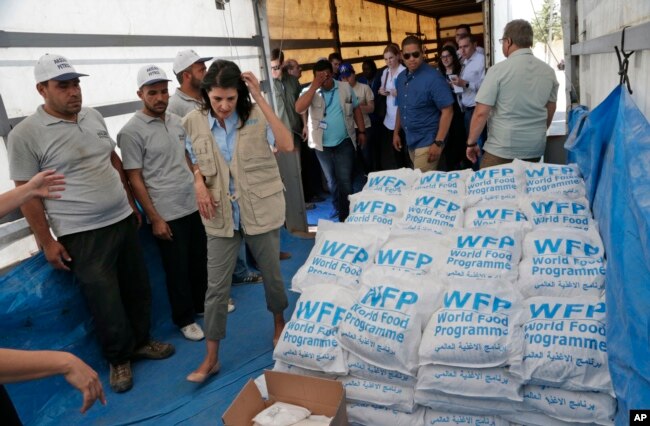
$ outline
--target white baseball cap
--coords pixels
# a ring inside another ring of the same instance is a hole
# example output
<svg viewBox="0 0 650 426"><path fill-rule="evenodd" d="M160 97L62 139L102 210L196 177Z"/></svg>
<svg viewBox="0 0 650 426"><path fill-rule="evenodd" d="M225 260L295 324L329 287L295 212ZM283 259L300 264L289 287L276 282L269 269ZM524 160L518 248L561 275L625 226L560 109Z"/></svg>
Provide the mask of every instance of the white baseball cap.
<svg viewBox="0 0 650 426"><path fill-rule="evenodd" d="M213 59L213 57L201 57L192 49L182 51L178 52L174 60L173 65L173 71L175 75L186 69L195 63L202 63Z"/></svg>
<svg viewBox="0 0 650 426"><path fill-rule="evenodd" d="M159 67L155 65L146 65L141 67L138 73L137 79L138 89L145 85L149 85L164 81L170 82L171 80L167 78L166 73Z"/></svg>
<svg viewBox="0 0 650 426"><path fill-rule="evenodd" d="M34 75L37 83L41 83L50 80L65 81L88 75L86 74L77 73L73 66L69 63L68 59L60 55L50 54L44 54L38 61L34 69Z"/></svg>

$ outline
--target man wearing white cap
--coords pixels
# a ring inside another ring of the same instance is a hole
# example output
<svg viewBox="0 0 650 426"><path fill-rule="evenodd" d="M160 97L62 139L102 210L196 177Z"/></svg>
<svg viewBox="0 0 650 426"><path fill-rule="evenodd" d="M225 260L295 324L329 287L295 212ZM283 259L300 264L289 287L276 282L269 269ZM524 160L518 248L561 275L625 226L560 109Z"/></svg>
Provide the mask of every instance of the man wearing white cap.
<svg viewBox="0 0 650 426"><path fill-rule="evenodd" d="M14 128L7 138L11 177L18 187L42 170L54 169L66 176L66 190L59 199L32 199L21 208L47 260L55 268L73 272L80 286L92 316L104 356L110 363L110 384L115 392L124 392L132 387L131 360L139 358L160 359L169 357L175 352L172 345L150 339L151 294L146 267L138 238L134 205L128 198L128 188L120 160L114 150L115 143L109 135L103 117L92 108L83 108L79 77L87 75L78 73L64 56L47 54L40 58L35 67L36 88L45 103ZM55 237L50 233L50 225Z"/></svg>
<svg viewBox="0 0 650 426"><path fill-rule="evenodd" d="M207 241L205 231L199 214L195 195L194 182L201 177L191 171L191 167L186 160L184 144L185 132L180 119L176 115L166 112L169 100L168 81L165 72L156 65L145 65L139 71L137 79L138 88L137 95L143 102L143 108L130 119L117 135L117 143L121 150L123 166L135 196L151 223L153 234L159 247L166 276L166 283L173 321L187 339L197 341L205 338L202 329L195 321L195 313L202 313L207 285Z"/></svg>
<svg viewBox="0 0 650 426"><path fill-rule="evenodd" d="M200 108L201 104L200 84L206 72L206 64L204 63L214 58L210 57L201 57L193 50L190 49L178 52L173 63L173 71L177 79L180 86L170 98L169 101L168 111L177 115L182 118L195 109Z"/></svg>

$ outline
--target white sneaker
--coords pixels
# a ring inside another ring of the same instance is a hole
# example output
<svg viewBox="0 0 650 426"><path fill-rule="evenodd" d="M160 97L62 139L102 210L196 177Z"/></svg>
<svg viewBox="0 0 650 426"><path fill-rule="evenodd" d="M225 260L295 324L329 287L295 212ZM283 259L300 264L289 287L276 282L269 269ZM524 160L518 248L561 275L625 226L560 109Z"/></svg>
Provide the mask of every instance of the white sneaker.
<svg viewBox="0 0 650 426"><path fill-rule="evenodd" d="M236 308L234 301L232 298L229 298L228 303L228 313L229 313L233 312Z"/></svg>
<svg viewBox="0 0 650 426"><path fill-rule="evenodd" d="M180 329L185 338L189 339L187 340L198 341L203 340L205 336L203 331L200 326L196 323L192 323Z"/></svg>

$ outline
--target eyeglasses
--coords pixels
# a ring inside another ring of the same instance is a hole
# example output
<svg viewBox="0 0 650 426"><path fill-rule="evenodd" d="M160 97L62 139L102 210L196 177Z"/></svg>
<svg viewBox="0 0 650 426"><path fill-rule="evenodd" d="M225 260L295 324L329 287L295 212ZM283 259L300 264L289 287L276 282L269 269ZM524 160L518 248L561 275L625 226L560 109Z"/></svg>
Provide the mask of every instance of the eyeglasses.
<svg viewBox="0 0 650 426"><path fill-rule="evenodd" d="M502 38L498 40L500 44L503 44L504 40L505 41L510 39L507 37L503 37L505 38Z"/></svg>
<svg viewBox="0 0 650 426"><path fill-rule="evenodd" d="M443 59L447 59L452 58L452 56L448 54L446 55L442 55L440 56L442 60Z"/></svg>
<svg viewBox="0 0 650 426"><path fill-rule="evenodd" d="M277 65L278 66L273 66L270 68L274 71L280 70L281 68L281 66Z"/></svg>
<svg viewBox="0 0 650 426"><path fill-rule="evenodd" d="M421 52L419 51L415 51L411 53L403 53L403 56L405 60L409 60L411 57L411 56L416 59L420 57L421 56Z"/></svg>

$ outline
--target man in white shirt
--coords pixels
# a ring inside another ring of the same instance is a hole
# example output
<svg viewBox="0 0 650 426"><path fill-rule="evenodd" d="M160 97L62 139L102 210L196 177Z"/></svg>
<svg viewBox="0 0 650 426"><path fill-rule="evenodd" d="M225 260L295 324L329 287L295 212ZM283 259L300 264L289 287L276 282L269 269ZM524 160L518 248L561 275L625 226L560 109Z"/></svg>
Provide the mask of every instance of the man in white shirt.
<svg viewBox="0 0 650 426"><path fill-rule="evenodd" d="M464 113L464 120L466 131L469 132L469 127L476 104L476 96L485 76L485 56L476 50L476 41L472 35L465 35L458 38L458 50L461 55L463 65L460 76L451 79L454 85L463 89L460 98ZM481 147L484 139L482 134L477 142Z"/></svg>

